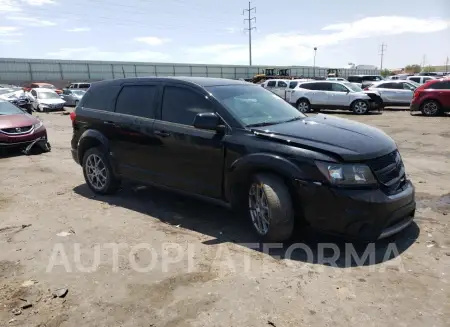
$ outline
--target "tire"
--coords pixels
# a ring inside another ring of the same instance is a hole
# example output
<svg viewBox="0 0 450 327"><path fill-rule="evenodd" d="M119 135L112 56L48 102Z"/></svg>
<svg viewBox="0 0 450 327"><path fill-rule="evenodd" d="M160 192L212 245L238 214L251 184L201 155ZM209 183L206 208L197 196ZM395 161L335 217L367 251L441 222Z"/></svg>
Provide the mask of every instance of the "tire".
<svg viewBox="0 0 450 327"><path fill-rule="evenodd" d="M247 195L248 199L248 205L249 217L255 232L263 241L274 242L283 242L288 240L292 235L294 231L295 214L290 193L283 180L275 175L262 173L254 176L249 186ZM261 201L257 204L256 196L259 192ZM266 224L260 219L261 215L267 215L265 219Z"/></svg>
<svg viewBox="0 0 450 327"><path fill-rule="evenodd" d="M360 115L367 114L369 110L369 104L367 101L363 100L356 100L352 103L351 108L351 109L355 114Z"/></svg>
<svg viewBox="0 0 450 327"><path fill-rule="evenodd" d="M112 167L108 159L105 155L99 148L95 147L87 150L84 154L82 164L83 169L83 173L86 183L93 192L99 194L111 194L115 193L118 189L120 185L120 180L114 175ZM93 174L98 176L92 176L91 166L96 163L97 163L97 168L104 172L100 175L101 171Z"/></svg>
<svg viewBox="0 0 450 327"><path fill-rule="evenodd" d="M441 114L442 110L441 106L437 101L433 100L429 100L427 101L426 101L422 104L420 109L423 115L428 116L436 116L440 114Z"/></svg>
<svg viewBox="0 0 450 327"><path fill-rule="evenodd" d="M306 99L301 99L297 102L297 106L296 107L300 112L305 113L310 112L311 110L311 106L308 100Z"/></svg>

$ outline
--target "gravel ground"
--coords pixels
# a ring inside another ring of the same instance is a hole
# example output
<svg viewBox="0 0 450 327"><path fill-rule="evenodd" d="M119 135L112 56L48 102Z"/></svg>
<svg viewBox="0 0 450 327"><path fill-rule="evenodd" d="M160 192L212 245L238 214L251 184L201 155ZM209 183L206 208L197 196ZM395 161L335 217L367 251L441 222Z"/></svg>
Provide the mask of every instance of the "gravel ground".
<svg viewBox="0 0 450 327"><path fill-rule="evenodd" d="M281 248L272 248L269 253L250 235L247 223L238 219L224 209L154 189L126 185L118 195L105 197L94 196L85 185L81 168L74 163L70 154L71 125L69 117L56 113L40 115L48 129L53 152L34 156L12 155L0 160L0 326L77 326L168 326L277 326L409 326L450 326L450 229L450 117L432 118L411 115L407 112L386 112L381 115L356 116L343 113L337 115L379 127L394 138L400 148L409 176L416 185L418 206L415 223L399 235L373 245L349 244L309 231L299 241L303 247L289 254L295 244L286 244ZM347 260L352 249L360 259L365 252L369 260ZM58 294L52 294L61 287L69 291ZM306 245L311 252L304 251Z"/></svg>

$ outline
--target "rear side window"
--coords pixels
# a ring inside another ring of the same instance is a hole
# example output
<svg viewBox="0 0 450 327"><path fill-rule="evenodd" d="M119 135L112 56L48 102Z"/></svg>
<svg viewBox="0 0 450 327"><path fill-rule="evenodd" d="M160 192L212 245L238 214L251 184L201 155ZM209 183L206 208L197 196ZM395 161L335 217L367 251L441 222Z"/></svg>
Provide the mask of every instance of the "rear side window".
<svg viewBox="0 0 450 327"><path fill-rule="evenodd" d="M107 111L114 111L114 104L117 94L120 90L120 86L112 86L106 85L104 86L98 86L94 89L90 89L83 97L79 105L81 107L92 109Z"/></svg>
<svg viewBox="0 0 450 327"><path fill-rule="evenodd" d="M89 88L90 86L91 85L86 83L84 84L78 84L78 88Z"/></svg>
<svg viewBox="0 0 450 327"><path fill-rule="evenodd" d="M450 90L450 81L440 81L438 82L432 83L424 88L427 89L436 89L442 90L440 89L446 90Z"/></svg>
<svg viewBox="0 0 450 327"><path fill-rule="evenodd" d="M400 89L404 87L399 84L401 83L383 83L379 85L378 84L377 88L394 89Z"/></svg>
<svg viewBox="0 0 450 327"><path fill-rule="evenodd" d="M417 83L420 83L420 77L412 77L408 79L411 80ZM425 79L424 80L425 82Z"/></svg>
<svg viewBox="0 0 450 327"><path fill-rule="evenodd" d="M269 81L267 84L268 87L275 87L276 85L276 81Z"/></svg>
<svg viewBox="0 0 450 327"><path fill-rule="evenodd" d="M423 80L424 83L428 81L434 79L429 77L424 77Z"/></svg>
<svg viewBox="0 0 450 327"><path fill-rule="evenodd" d="M315 89L315 90L326 91L331 91L332 89L332 84L334 83L314 83L316 84Z"/></svg>
<svg viewBox="0 0 450 327"><path fill-rule="evenodd" d="M118 113L141 117L145 117L149 118L153 117L154 113L153 106L155 99L157 87L152 85L129 85L123 87L117 98L115 111Z"/></svg>
<svg viewBox="0 0 450 327"><path fill-rule="evenodd" d="M163 121L172 122L185 125L192 125L195 117L198 113L211 112L215 111L210 101L203 96L187 88L181 87L165 86L162 107L162 112L161 116Z"/></svg>

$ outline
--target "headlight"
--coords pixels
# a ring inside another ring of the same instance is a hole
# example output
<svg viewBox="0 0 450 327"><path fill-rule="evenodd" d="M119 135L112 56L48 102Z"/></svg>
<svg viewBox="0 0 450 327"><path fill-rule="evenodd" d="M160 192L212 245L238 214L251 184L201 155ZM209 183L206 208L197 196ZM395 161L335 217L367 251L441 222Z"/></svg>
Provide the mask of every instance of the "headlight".
<svg viewBox="0 0 450 327"><path fill-rule="evenodd" d="M316 164L320 171L321 171L331 184L338 185L369 185L376 184L376 181L373 175L371 169L367 165L361 164L340 164L325 162L316 161Z"/></svg>
<svg viewBox="0 0 450 327"><path fill-rule="evenodd" d="M43 126L43 125L42 121L39 121L39 122L33 125L34 129L36 130Z"/></svg>

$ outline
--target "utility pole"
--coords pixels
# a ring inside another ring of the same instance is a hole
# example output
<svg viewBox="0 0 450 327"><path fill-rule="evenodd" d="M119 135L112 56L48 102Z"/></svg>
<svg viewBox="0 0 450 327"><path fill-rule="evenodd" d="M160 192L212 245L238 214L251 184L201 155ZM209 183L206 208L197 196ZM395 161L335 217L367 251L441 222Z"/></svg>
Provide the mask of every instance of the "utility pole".
<svg viewBox="0 0 450 327"><path fill-rule="evenodd" d="M248 18L243 20L245 21L243 22L248 22L248 28L244 29L247 30L249 35L249 65L252 66L252 30L254 30L257 28L253 26L253 23L256 23L256 17L251 17L252 12L256 14L256 7L251 7L251 3L249 0L248 5L248 9L244 9L243 11L243 15L244 15L246 11L248 14Z"/></svg>
<svg viewBox="0 0 450 327"><path fill-rule="evenodd" d="M382 43L380 49L380 58L381 56L380 71L384 70L383 69L383 62L385 53L387 46L386 44Z"/></svg>
<svg viewBox="0 0 450 327"><path fill-rule="evenodd" d="M449 63L449 57L447 56L446 60L445 69L445 73L449 73L448 67Z"/></svg>

